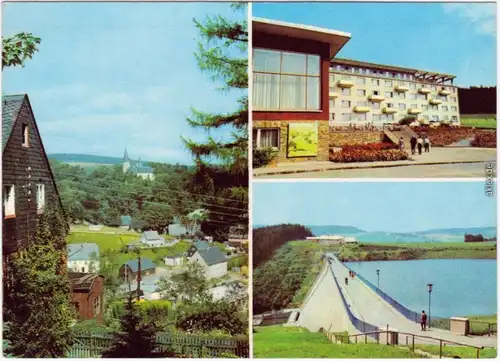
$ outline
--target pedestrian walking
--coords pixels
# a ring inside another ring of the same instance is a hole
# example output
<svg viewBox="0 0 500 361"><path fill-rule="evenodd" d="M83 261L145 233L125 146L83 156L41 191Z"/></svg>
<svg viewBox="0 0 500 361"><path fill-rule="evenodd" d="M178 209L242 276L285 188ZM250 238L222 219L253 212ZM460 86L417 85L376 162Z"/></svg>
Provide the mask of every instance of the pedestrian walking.
<svg viewBox="0 0 500 361"><path fill-rule="evenodd" d="M401 151L403 151L405 146L404 145L404 141L402 136L399 141L399 147Z"/></svg>
<svg viewBox="0 0 500 361"><path fill-rule="evenodd" d="M424 152L430 152L430 140L427 135L426 135L424 139Z"/></svg>
<svg viewBox="0 0 500 361"><path fill-rule="evenodd" d="M411 151L412 155L414 155L416 151L417 140L416 136L413 135L411 138L410 143L411 147Z"/></svg>
<svg viewBox="0 0 500 361"><path fill-rule="evenodd" d="M348 277L345 277L345 285L348 285Z"/></svg>
<svg viewBox="0 0 500 361"><path fill-rule="evenodd" d="M424 310L423 309L421 316L421 320L420 325L421 323L421 329L422 331L426 331L427 316Z"/></svg>
<svg viewBox="0 0 500 361"><path fill-rule="evenodd" d="M422 137L419 136L419 137L417 141L417 146L419 155L423 154L422 153L423 140Z"/></svg>

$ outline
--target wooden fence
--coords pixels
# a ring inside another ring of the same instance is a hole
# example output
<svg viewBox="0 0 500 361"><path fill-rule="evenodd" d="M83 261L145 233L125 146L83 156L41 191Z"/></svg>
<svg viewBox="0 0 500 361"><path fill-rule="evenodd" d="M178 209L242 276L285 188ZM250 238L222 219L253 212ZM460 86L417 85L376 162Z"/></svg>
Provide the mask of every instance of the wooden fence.
<svg viewBox="0 0 500 361"><path fill-rule="evenodd" d="M156 336L158 345L157 351L161 352L168 351L173 351L179 354L185 355L191 358L221 358L228 354L231 354L241 358L249 358L249 343L248 338L244 337L222 338L224 337L208 337L185 334L172 334L163 332L159 332ZM104 350L110 346L112 342L112 334L99 331L80 331L75 334L75 339L72 347L68 355L69 358L99 358Z"/></svg>

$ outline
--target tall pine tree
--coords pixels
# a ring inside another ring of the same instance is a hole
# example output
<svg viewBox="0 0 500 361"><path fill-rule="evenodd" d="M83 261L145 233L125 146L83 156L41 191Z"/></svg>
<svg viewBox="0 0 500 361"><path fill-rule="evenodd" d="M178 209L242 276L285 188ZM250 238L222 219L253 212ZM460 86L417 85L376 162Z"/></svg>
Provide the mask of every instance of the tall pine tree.
<svg viewBox="0 0 500 361"><path fill-rule="evenodd" d="M7 267L7 277L4 286L4 338L7 342L6 353L21 358L48 358L65 357L72 343L72 337L71 324L75 316L74 311L70 304L70 287L67 275L65 234L67 229L60 209L51 202L46 208L44 212L37 220L36 232L28 247L10 257Z"/></svg>
<svg viewBox="0 0 500 361"><path fill-rule="evenodd" d="M202 41L195 56L201 71L212 73L212 80L223 83L221 90L246 92L237 100L236 109L232 113L216 114L193 110L188 122L192 127L205 129L207 133L218 128L228 127L233 131L229 140L217 140L210 135L205 143L198 143L192 140L183 138L184 143L193 155L196 163L196 172L193 178L193 186L195 191L204 195L203 200L207 205L208 217L202 224L202 231L220 241L227 239L230 226L239 226L248 231L248 97L246 89L248 89L248 36L247 23L242 15L242 20L229 20L219 15L209 17L202 22L194 20L195 25L199 30ZM240 3L232 5L233 9L246 15L247 4Z"/></svg>

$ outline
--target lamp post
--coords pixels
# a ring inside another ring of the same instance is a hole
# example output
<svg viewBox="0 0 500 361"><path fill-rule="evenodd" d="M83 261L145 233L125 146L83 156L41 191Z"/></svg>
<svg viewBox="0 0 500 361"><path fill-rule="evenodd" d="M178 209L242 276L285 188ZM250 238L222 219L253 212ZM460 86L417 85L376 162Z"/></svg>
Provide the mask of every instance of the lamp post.
<svg viewBox="0 0 500 361"><path fill-rule="evenodd" d="M429 301L428 318L428 327L430 330L431 318L431 296L433 284L429 283L430 284L427 284L429 297Z"/></svg>
<svg viewBox="0 0 500 361"><path fill-rule="evenodd" d="M379 280L380 270L381 269L377 269L376 271L377 275L377 287L380 288Z"/></svg>

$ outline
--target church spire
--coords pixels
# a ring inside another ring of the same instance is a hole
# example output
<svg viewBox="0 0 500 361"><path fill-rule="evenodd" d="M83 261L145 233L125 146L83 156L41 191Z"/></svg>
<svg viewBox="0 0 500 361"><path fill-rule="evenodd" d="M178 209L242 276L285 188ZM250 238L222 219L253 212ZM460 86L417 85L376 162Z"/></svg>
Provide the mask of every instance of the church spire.
<svg viewBox="0 0 500 361"><path fill-rule="evenodd" d="M124 162L129 162L129 158L127 148L125 148L124 156L123 161Z"/></svg>

